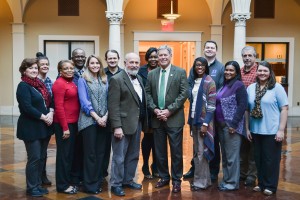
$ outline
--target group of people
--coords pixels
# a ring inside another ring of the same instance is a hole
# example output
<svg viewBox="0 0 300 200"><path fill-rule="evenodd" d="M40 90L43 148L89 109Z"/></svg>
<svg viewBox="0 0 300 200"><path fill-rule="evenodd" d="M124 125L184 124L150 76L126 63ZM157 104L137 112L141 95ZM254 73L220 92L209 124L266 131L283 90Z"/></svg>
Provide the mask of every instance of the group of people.
<svg viewBox="0 0 300 200"><path fill-rule="evenodd" d="M141 144L143 160L142 171L146 179L160 178L154 187L159 188L169 185L172 180L172 192L176 193L181 191L181 178L192 178L191 191L209 188L218 178L221 148L223 177L218 186L220 191L238 190L240 179L244 180L245 185L254 185L253 191L261 191L268 196L276 192L278 183L281 147L287 118L288 103L286 94L282 86L276 82L274 73L269 62L255 63L256 53L254 47L246 46L242 51L242 57L245 65L242 69L236 61L229 61L224 66L216 59L217 45L213 40L204 43L204 57L196 58L191 69L188 78L185 70L172 64L172 49L165 44L157 48L149 48L145 56L147 64L140 68L140 57L135 53L125 54L124 69L120 68L118 64L120 57L117 51L109 50L105 53L106 69L99 57L92 55L87 58L83 49L75 49L72 53L72 60L61 60L57 67L59 75L54 83L46 76L49 69L49 59L39 52L36 58L25 58L19 69L22 81L18 84L17 95L20 112L17 128L17 137L24 141L27 153L26 178L27 194L36 197L48 194L48 190L41 185L51 183L47 178L45 169L47 156L47 148L51 135L55 133L57 149L56 162L56 191L75 195L81 185L84 192L96 195L101 192L103 179L108 175L108 167L112 148L111 172L110 184L112 193L118 196L125 196L124 187L141 191L142 185L134 181L139 155L141 131L145 132ZM192 166L188 173L183 175L183 155L182 148L184 119L184 103L188 98L190 102L188 121L193 139L193 153ZM169 173L168 158L168 142L171 156L171 170ZM153 157L151 166L149 159L152 150ZM258 184L254 186L257 176Z"/></svg>
<svg viewBox="0 0 300 200"><path fill-rule="evenodd" d="M192 162L192 166L188 172L182 176L185 178L193 178L191 185L191 190L195 191L209 187L212 183L216 181L218 176L220 161L220 155L219 145L221 149L223 178L218 185L219 191L230 191L239 189L239 185L240 181L244 181L244 185L249 186L255 186L252 191L262 192L266 195L271 195L276 193L278 184L282 142L284 138L284 130L287 122L288 110L288 102L287 95L283 87L277 82L270 63L263 61L256 63L256 52L253 47L247 46L242 49L242 58L245 65L240 68L239 64L235 61L230 61L225 64L223 72L221 67L217 69L220 64L215 57L217 48L217 44L213 41L206 41L204 49L204 53L205 57L200 57L195 60L189 76L189 89L190 110L188 122L189 123L194 144L194 156ZM223 74L217 79L217 73ZM256 186L256 176L258 181Z"/></svg>

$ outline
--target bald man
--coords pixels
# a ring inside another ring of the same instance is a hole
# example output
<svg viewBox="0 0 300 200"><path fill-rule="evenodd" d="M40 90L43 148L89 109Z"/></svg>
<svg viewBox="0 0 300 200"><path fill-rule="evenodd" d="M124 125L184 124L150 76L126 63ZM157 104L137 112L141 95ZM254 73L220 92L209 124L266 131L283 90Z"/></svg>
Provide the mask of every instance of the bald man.
<svg viewBox="0 0 300 200"><path fill-rule="evenodd" d="M146 123L147 119L146 99L144 87L142 83L142 78L137 74L140 67L140 59L138 55L134 53L128 53L125 57L125 69L117 74L111 77L109 84L108 101L108 108L109 118L113 132L112 143L112 149L113 151L111 169L111 192L118 196L124 196L125 194L123 187L127 187L133 189L138 190L142 189L142 185L134 182L133 179L135 175L139 157L140 143L140 136L143 124Z"/></svg>

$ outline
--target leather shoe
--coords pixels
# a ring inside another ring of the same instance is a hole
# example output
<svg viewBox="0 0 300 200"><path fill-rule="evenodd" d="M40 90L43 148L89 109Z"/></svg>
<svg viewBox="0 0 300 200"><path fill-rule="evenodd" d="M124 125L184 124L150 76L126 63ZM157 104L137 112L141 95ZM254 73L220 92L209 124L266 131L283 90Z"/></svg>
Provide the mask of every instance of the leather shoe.
<svg viewBox="0 0 300 200"><path fill-rule="evenodd" d="M173 193L177 193L181 191L181 184L179 183L173 183L172 193L173 191Z"/></svg>
<svg viewBox="0 0 300 200"><path fill-rule="evenodd" d="M44 195L45 194L49 194L49 191L47 189L40 186L39 185L38 190Z"/></svg>
<svg viewBox="0 0 300 200"><path fill-rule="evenodd" d="M255 181L250 179L246 179L244 183L245 186L254 186L255 185Z"/></svg>
<svg viewBox="0 0 300 200"><path fill-rule="evenodd" d="M142 185L134 182L132 181L131 183L127 184L123 184L123 187L127 187L133 189L138 190L142 189Z"/></svg>
<svg viewBox="0 0 300 200"><path fill-rule="evenodd" d="M151 175L144 175L145 179L153 179L153 176Z"/></svg>
<svg viewBox="0 0 300 200"><path fill-rule="evenodd" d="M153 177L157 178L161 178L160 177L158 172L153 172Z"/></svg>
<svg viewBox="0 0 300 200"><path fill-rule="evenodd" d="M102 188L97 189L99 190L93 191L86 190L83 192L90 194L98 194L102 192Z"/></svg>
<svg viewBox="0 0 300 200"><path fill-rule="evenodd" d="M45 185L52 185L52 183L48 178L46 174L43 174L41 180L42 180L42 184Z"/></svg>
<svg viewBox="0 0 300 200"><path fill-rule="evenodd" d="M155 187L155 188L159 188L163 187L167 185L169 185L170 180L162 179L160 179L157 183Z"/></svg>
<svg viewBox="0 0 300 200"><path fill-rule="evenodd" d="M202 189L206 189L207 188L203 188L196 186L195 186L191 181L190 186L191 191L198 191Z"/></svg>
<svg viewBox="0 0 300 200"><path fill-rule="evenodd" d="M191 168L190 169L188 172L183 175L183 178L187 179L188 178L193 178L194 176L194 170L195 169Z"/></svg>
<svg viewBox="0 0 300 200"><path fill-rule="evenodd" d="M111 191L114 195L119 196L125 196L125 193L122 187L120 186L111 186Z"/></svg>
<svg viewBox="0 0 300 200"><path fill-rule="evenodd" d="M211 174L211 181L212 183L216 183L218 179L218 175Z"/></svg>
<svg viewBox="0 0 300 200"><path fill-rule="evenodd" d="M32 188L34 189L27 190L26 194L29 195L33 197L42 197L43 195L43 193L37 188Z"/></svg>

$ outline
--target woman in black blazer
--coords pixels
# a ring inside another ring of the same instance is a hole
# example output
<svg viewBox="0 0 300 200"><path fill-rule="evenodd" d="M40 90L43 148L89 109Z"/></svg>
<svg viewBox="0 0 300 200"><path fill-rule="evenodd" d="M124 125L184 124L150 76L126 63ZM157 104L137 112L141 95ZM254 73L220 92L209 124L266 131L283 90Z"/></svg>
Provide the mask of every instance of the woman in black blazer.
<svg viewBox="0 0 300 200"><path fill-rule="evenodd" d="M47 146L48 145L47 138L53 133L51 125L53 121L53 105L51 101L50 95L45 85L37 78L38 74L38 70L37 59L33 58L27 58L23 60L19 69L22 81L18 85L16 95L19 104L20 116L17 125L17 136L19 139L24 141L27 153L26 176L27 194L35 197L39 197L48 194L48 190L41 187L41 176L44 162L46 158Z"/></svg>

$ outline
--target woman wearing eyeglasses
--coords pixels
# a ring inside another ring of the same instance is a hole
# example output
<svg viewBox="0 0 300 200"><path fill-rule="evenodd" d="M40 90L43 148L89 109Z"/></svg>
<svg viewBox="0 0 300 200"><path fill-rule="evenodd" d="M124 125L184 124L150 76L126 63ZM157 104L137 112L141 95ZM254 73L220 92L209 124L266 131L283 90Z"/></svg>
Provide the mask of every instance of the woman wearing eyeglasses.
<svg viewBox="0 0 300 200"><path fill-rule="evenodd" d="M194 149L194 157L193 159L195 166L194 176L193 183L191 183L191 190L196 191L201 189L205 189L211 185L211 180L209 166L209 161L213 159L214 155L214 134L213 117L215 109L216 99L216 88L215 83L212 78L208 75L209 73L208 62L204 57L200 57L195 59L193 66L193 74L194 80L190 86L189 90L190 96L190 104L189 117L188 124L190 125L192 133Z"/></svg>

